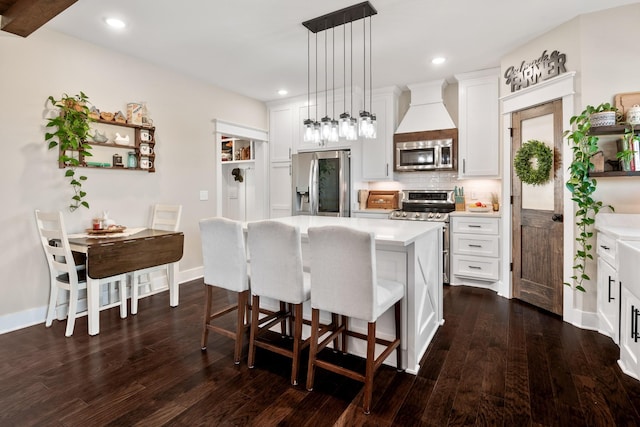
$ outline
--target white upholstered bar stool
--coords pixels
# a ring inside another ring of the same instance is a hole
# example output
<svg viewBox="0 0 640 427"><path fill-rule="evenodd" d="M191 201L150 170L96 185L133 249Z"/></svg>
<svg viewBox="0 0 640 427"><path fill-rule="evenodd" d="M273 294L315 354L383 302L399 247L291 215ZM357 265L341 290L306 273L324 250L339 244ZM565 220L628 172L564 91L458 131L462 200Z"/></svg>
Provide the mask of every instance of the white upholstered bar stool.
<svg viewBox="0 0 640 427"><path fill-rule="evenodd" d="M131 297L131 314L137 314L138 310L138 303L140 299L169 289L169 277L167 265L160 265L133 272L130 277ZM170 231L178 231L180 223L182 207L181 205L171 205L157 204L153 206L150 228L159 230ZM154 286L156 275L159 281L164 281L163 286ZM163 273L165 277L161 277Z"/></svg>
<svg viewBox="0 0 640 427"><path fill-rule="evenodd" d="M309 343L309 339L302 340L303 312L303 303L310 299L310 274L303 270L300 228L274 221L261 221L248 224L248 244L251 266L252 321L251 319L248 363L249 369L254 367L256 347L260 347L292 359L291 384L297 386L301 352ZM293 318L292 336L293 340L293 348L284 347L261 337L266 335L269 329ZM261 296L285 303L284 309L259 318Z"/></svg>
<svg viewBox="0 0 640 427"><path fill-rule="evenodd" d="M242 338L245 330L248 326L247 321L249 290L249 279L243 230L240 222L220 217L202 219L199 224L201 234L205 290L206 288L203 328L201 343L202 350L206 350L209 330L235 340L234 363L239 365L242 348ZM212 313L213 301L213 286L237 293L237 301ZM235 331L231 331L220 326L213 324L214 320L232 311L237 311Z"/></svg>
<svg viewBox="0 0 640 427"><path fill-rule="evenodd" d="M86 276L86 269L84 265L76 265L68 240L63 218L62 212L44 212L36 209L35 214L38 231L50 273L50 296L45 325L50 328L57 313L58 307L67 306L67 322L65 335L69 337L73 334L76 317L86 315L88 311L77 312L79 296L79 290L87 288ZM120 318L126 318L127 314L126 295L126 274L100 279L100 285L111 283L118 283L118 301L100 306L99 310L120 306ZM60 289L69 291L68 301L58 301L58 294Z"/></svg>
<svg viewBox="0 0 640 427"><path fill-rule="evenodd" d="M315 367L322 368L364 383L363 409L366 414L370 413L374 375L385 359L396 349L397 367L401 368L400 329L400 302L404 295L404 285L398 282L377 278L374 234L339 226L327 226L308 228L311 260L311 291L312 323L307 380L307 390L313 390ZM319 359L317 354L332 340L339 335L343 338L343 352L347 353L346 336L367 340L366 365L365 374ZM395 311L395 339L391 341L376 337L376 320L392 306ZM319 326L319 310L340 314L342 318L340 324L325 338ZM349 329L349 318L359 319L368 322L367 336ZM379 356L375 357L376 344L384 346Z"/></svg>

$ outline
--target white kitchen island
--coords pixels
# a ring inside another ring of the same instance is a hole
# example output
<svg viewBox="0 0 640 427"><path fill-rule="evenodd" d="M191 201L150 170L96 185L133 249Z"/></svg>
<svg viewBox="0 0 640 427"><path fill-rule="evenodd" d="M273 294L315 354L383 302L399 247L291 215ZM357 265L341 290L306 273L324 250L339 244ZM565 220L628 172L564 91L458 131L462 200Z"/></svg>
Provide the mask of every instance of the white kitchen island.
<svg viewBox="0 0 640 427"><path fill-rule="evenodd" d="M443 242L442 223L417 221L393 221L385 219L354 218L314 216L292 216L272 220L299 227L302 239L303 257L308 264L308 244L307 231L309 227L336 225L374 233L376 241L376 256L378 276L406 284L405 297L402 302L402 329L401 344L403 369L415 375L420 367L419 363L437 329L443 322L443 297L442 248ZM393 312L390 310L379 318L377 326L378 335L382 337L392 339L395 333ZM366 343L360 340L349 341L349 352L365 357ZM367 330L366 323L353 319L350 322L351 328L365 334ZM395 357L389 357L385 363L395 366ZM305 307L305 318L310 312L309 307Z"/></svg>

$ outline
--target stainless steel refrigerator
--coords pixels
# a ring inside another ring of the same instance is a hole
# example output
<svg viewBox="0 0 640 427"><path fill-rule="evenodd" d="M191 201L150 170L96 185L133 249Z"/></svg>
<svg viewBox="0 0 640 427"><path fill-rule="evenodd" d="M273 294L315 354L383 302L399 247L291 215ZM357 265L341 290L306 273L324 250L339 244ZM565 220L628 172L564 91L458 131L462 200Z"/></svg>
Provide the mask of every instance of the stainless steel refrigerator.
<svg viewBox="0 0 640 427"><path fill-rule="evenodd" d="M292 155L292 215L314 215L344 217L350 217L350 150L332 150L328 151L305 152Z"/></svg>

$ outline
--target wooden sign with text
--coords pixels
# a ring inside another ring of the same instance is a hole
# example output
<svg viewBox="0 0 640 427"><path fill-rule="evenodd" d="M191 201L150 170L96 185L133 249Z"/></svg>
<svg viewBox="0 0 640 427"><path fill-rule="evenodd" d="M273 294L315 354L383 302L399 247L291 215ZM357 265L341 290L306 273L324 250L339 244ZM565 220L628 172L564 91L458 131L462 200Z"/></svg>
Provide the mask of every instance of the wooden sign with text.
<svg viewBox="0 0 640 427"><path fill-rule="evenodd" d="M512 66L507 69L503 77L506 79L506 84L510 86L512 92L529 87L543 81L559 75L567 71L565 66L566 60L566 54L554 51L549 55L545 49L540 57L528 63L524 61L517 68Z"/></svg>

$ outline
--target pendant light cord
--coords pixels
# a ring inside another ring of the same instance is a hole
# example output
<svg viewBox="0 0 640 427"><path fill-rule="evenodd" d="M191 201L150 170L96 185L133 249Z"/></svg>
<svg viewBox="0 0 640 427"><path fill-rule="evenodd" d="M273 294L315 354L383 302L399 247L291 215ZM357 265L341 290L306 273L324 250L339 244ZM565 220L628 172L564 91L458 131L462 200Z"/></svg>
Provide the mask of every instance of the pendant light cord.
<svg viewBox="0 0 640 427"><path fill-rule="evenodd" d="M343 108L344 112L346 112L346 23L343 23Z"/></svg>
<svg viewBox="0 0 640 427"><path fill-rule="evenodd" d="M370 48L370 52L369 56L370 62L369 70L370 74L370 112L373 116L372 103L372 25L371 14L369 17L369 22Z"/></svg>
<svg viewBox="0 0 640 427"><path fill-rule="evenodd" d="M335 27L333 27L332 30L332 120L335 120Z"/></svg>
<svg viewBox="0 0 640 427"><path fill-rule="evenodd" d="M367 111L366 110L366 19L363 19L363 110ZM363 11L363 15L367 13Z"/></svg>
<svg viewBox="0 0 640 427"><path fill-rule="evenodd" d="M307 78L308 98L307 102L308 116L308 120L310 120L310 31L307 32L308 36L308 41L307 46L308 50L307 73Z"/></svg>

